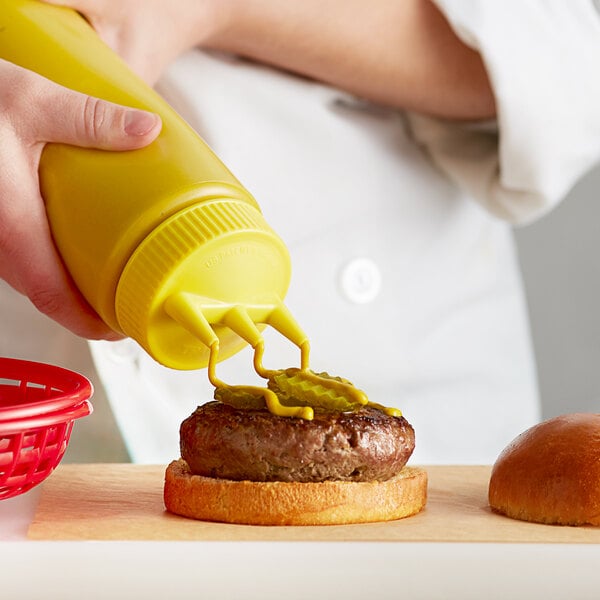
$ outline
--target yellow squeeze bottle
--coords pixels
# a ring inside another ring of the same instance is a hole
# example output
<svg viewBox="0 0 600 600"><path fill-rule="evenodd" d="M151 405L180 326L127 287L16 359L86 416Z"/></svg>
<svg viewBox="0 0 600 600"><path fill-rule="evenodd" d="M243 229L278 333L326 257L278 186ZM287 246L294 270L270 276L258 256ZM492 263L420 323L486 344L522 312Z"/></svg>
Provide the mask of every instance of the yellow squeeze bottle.
<svg viewBox="0 0 600 600"><path fill-rule="evenodd" d="M0 57L38 73L62 85L113 102L158 113L164 122L161 134L148 148L127 152L110 152L58 144L47 144L40 163L40 185L54 239L69 272L89 303L110 327L135 339L150 355L163 364L177 369L193 369L207 366L210 352L218 348L219 359L226 358L248 343L255 346L260 342L260 324L270 324L300 347L307 339L282 303L290 278L290 261L286 246L265 221L256 201L195 132L157 93L141 80L99 38L83 18L71 10L31 0L3 0L0 9Z"/></svg>

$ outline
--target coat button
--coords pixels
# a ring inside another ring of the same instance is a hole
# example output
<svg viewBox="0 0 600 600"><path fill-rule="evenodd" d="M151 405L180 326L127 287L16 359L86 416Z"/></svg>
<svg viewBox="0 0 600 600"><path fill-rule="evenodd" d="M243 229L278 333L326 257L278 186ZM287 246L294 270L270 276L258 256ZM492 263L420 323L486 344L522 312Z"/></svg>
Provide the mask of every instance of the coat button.
<svg viewBox="0 0 600 600"><path fill-rule="evenodd" d="M342 270L340 276L340 283L342 292L345 297L352 302L358 304L365 304L374 300L380 292L381 286L381 273L379 267L371 260L367 258L357 258L350 261Z"/></svg>

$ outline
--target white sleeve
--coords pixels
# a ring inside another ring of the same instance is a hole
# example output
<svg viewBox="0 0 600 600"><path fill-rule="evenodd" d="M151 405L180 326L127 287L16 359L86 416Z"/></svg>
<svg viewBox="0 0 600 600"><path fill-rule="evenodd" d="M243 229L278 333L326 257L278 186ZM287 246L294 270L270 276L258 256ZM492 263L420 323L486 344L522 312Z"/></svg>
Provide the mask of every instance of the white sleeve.
<svg viewBox="0 0 600 600"><path fill-rule="evenodd" d="M436 165L494 214L513 223L526 223L546 213L562 199L579 178L600 161L600 0L434 0L462 41L480 53L486 66L496 99L497 119L496 123L478 124L453 123L412 114L408 116L413 135L426 149Z"/></svg>

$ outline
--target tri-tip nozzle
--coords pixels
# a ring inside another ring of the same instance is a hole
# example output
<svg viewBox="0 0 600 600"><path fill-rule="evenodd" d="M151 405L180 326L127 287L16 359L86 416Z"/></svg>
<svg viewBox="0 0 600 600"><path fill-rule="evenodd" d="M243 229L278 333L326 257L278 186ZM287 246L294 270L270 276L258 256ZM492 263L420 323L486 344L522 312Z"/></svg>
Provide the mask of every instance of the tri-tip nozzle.
<svg viewBox="0 0 600 600"><path fill-rule="evenodd" d="M179 292L168 297L164 304L165 312L209 348L218 350L219 339L214 326L226 327L246 341L255 351L255 369L263 376L268 373L262 366L262 357L264 342L260 325L267 325L272 327L301 349L301 368L308 369L309 355L309 343L308 338L283 302L278 299L264 303L229 303L185 292Z"/></svg>

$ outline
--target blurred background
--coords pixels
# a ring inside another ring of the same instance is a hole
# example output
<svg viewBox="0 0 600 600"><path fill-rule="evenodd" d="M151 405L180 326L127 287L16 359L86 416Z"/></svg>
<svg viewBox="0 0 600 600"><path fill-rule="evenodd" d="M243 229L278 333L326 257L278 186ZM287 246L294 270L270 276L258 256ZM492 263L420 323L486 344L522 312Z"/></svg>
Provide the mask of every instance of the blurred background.
<svg viewBox="0 0 600 600"><path fill-rule="evenodd" d="M518 229L516 234L530 314L544 419L563 413L583 411L600 412L600 165L577 184L566 199L551 213L534 224Z"/></svg>

